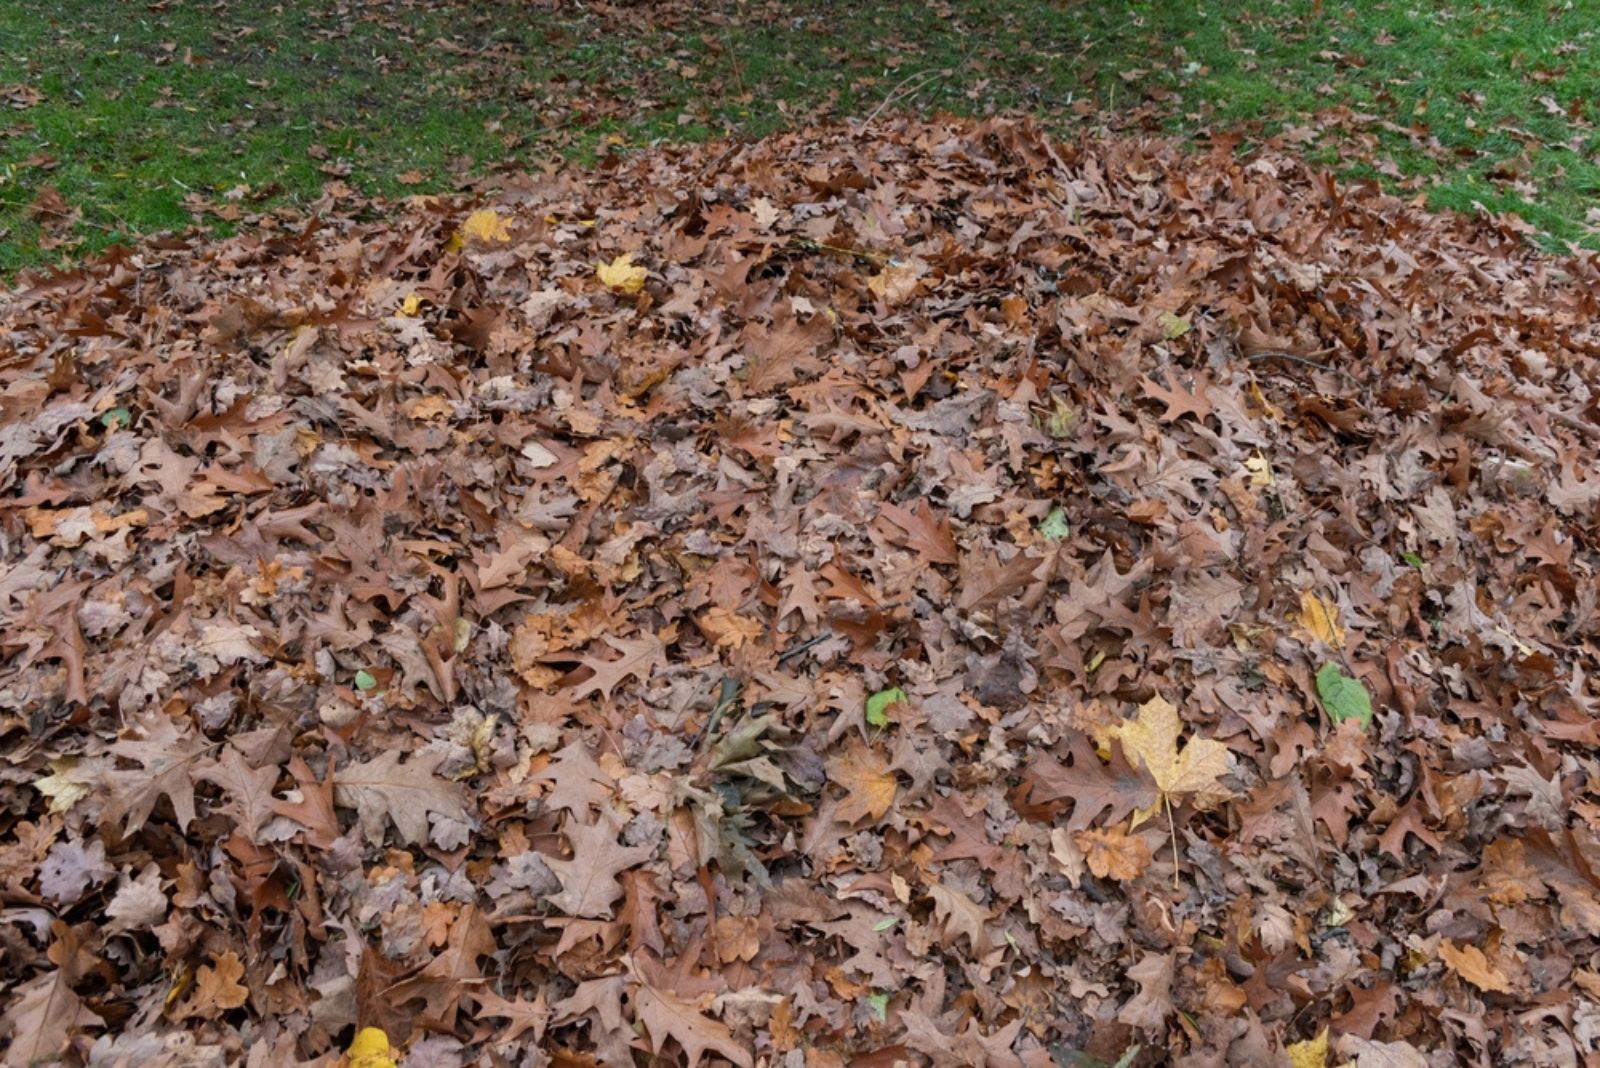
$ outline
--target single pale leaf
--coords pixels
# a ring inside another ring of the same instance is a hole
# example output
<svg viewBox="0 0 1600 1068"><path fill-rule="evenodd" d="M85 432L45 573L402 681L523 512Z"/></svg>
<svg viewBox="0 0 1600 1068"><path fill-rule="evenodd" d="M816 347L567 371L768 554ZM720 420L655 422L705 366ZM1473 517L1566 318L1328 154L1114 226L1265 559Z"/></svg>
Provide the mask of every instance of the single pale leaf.
<svg viewBox="0 0 1600 1068"><path fill-rule="evenodd" d="M1068 537L1070 530L1064 509L1056 506L1039 525L1039 533L1045 538L1052 541L1059 541Z"/></svg>
<svg viewBox="0 0 1600 1068"><path fill-rule="evenodd" d="M1486 992L1513 993L1508 977L1492 964L1478 947L1468 944L1458 948L1448 940L1443 940L1439 947L1440 956L1449 967L1470 984Z"/></svg>
<svg viewBox="0 0 1600 1068"><path fill-rule="evenodd" d="M496 212L490 209L480 209L469 216L462 228L462 233L465 237L487 243L502 242L509 242L510 234L504 222Z"/></svg>
<svg viewBox="0 0 1600 1068"><path fill-rule="evenodd" d="M1329 1029L1325 1026L1315 1038L1291 1044L1284 1049L1292 1068L1325 1068L1329 1051Z"/></svg>
<svg viewBox="0 0 1600 1068"><path fill-rule="evenodd" d="M1357 719L1364 728L1369 728L1374 714L1370 696L1364 685L1358 680L1344 674L1336 664L1328 663L1316 675L1317 690L1325 711L1331 721L1336 725L1350 719Z"/></svg>
<svg viewBox="0 0 1600 1068"><path fill-rule="evenodd" d="M609 288L628 294L634 294L641 291L648 276L647 268L633 264L633 253L624 253L609 263L596 265L596 274L600 281Z"/></svg>
<svg viewBox="0 0 1600 1068"><path fill-rule="evenodd" d="M399 315L403 317L415 317L420 313L421 299L416 293L410 293L403 300L398 311Z"/></svg>
<svg viewBox="0 0 1600 1068"><path fill-rule="evenodd" d="M872 694L867 700L865 717L868 724L881 729L887 727L891 721L888 712L889 706L907 701L906 695L901 688L895 687Z"/></svg>
<svg viewBox="0 0 1600 1068"><path fill-rule="evenodd" d="M1326 602L1310 591L1301 592L1299 624L1312 638L1336 649L1343 647L1345 636L1338 622L1337 607Z"/></svg>
<svg viewBox="0 0 1600 1068"><path fill-rule="evenodd" d="M1156 317L1157 324L1161 329L1165 339L1172 340L1187 334L1191 328L1189 321L1182 317L1169 312L1164 312Z"/></svg>
<svg viewBox="0 0 1600 1068"><path fill-rule="evenodd" d="M114 430L120 427L128 427L131 423L131 414L126 407L116 407L102 414L101 419L102 426L108 430Z"/></svg>
<svg viewBox="0 0 1600 1068"><path fill-rule="evenodd" d="M374 675L368 671L363 669L357 671L354 682L357 688L363 692L368 692L376 688L377 681Z"/></svg>

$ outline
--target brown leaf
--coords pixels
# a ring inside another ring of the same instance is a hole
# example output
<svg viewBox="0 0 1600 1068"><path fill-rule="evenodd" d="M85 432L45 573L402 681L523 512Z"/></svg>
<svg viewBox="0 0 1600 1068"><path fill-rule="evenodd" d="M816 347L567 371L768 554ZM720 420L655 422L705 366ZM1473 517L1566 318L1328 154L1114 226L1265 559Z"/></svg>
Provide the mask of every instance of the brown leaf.
<svg viewBox="0 0 1600 1068"><path fill-rule="evenodd" d="M898 783L886 760L856 737L844 754L828 759L827 769L830 780L846 789L846 796L836 812L839 822L852 825L863 818L880 819L893 804L898 788Z"/></svg>
<svg viewBox="0 0 1600 1068"><path fill-rule="evenodd" d="M1140 837L1130 835L1117 826L1104 829L1093 829L1079 832L1073 840L1083 852L1090 871L1099 878L1109 878L1119 881L1131 881L1139 877L1151 861L1152 855L1148 844Z"/></svg>
<svg viewBox="0 0 1600 1068"><path fill-rule="evenodd" d="M140 770L107 769L102 783L109 796L101 818L111 824L122 823L120 833L126 837L142 827L162 796L171 799L179 830L185 830L195 817L194 777L198 760L214 747L201 736L180 732L171 720L160 714L153 714L135 723L143 737L124 738L113 744L110 750L114 755L138 761Z"/></svg>
<svg viewBox="0 0 1600 1068"><path fill-rule="evenodd" d="M336 770L333 776L335 802L341 806L357 810L364 833L375 844L383 841L386 822L393 822L402 842L411 845L426 842L429 832L429 814L463 822L469 819L463 789L437 777L434 771L445 757L440 751L415 755L409 763L402 764L400 751L390 749L369 761Z"/></svg>
<svg viewBox="0 0 1600 1068"><path fill-rule="evenodd" d="M644 984L636 991L635 998L640 1020L650 1040L652 1052L659 1054L668 1038L675 1039L684 1052L689 1068L694 1068L709 1049L742 1068L752 1068L754 1059L749 1050L734 1040L732 1033L725 1025L704 1015L702 1011L704 1005L677 997L673 994Z"/></svg>
<svg viewBox="0 0 1600 1068"><path fill-rule="evenodd" d="M935 516L926 499L919 499L911 510L886 501L880 506L878 522L874 524L891 542L905 546L915 552L924 563L956 564L960 561L953 531L947 518Z"/></svg>
<svg viewBox="0 0 1600 1068"><path fill-rule="evenodd" d="M608 816L602 814L594 823L570 823L563 829L571 844L573 854L570 859L546 860L547 865L562 883L562 889L548 898L550 905L569 916L608 919L612 917L614 903L624 892L618 881L618 874L649 860L654 851L648 846L624 847L617 842L618 829Z"/></svg>
<svg viewBox="0 0 1600 1068"><path fill-rule="evenodd" d="M593 675L573 691L573 699L581 699L597 691L609 700L615 687L631 676L647 682L653 669L665 660L665 644L652 634L636 639L622 639L606 635L603 640L622 655L613 661L586 655L579 660L593 671Z"/></svg>

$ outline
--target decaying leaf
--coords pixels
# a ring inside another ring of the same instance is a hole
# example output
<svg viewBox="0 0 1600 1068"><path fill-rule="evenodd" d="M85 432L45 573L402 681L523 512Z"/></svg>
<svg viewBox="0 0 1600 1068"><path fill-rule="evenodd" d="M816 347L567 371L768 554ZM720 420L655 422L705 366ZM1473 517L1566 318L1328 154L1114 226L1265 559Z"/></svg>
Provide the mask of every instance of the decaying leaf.
<svg viewBox="0 0 1600 1068"><path fill-rule="evenodd" d="M444 757L440 752L417 754L404 764L398 751L389 750L368 761L337 769L334 774L334 798L339 805L357 810L363 831L372 842L382 842L387 823L392 823L404 844L419 844L428 840L430 815L464 822L469 819L461 787L436 776L435 771Z"/></svg>

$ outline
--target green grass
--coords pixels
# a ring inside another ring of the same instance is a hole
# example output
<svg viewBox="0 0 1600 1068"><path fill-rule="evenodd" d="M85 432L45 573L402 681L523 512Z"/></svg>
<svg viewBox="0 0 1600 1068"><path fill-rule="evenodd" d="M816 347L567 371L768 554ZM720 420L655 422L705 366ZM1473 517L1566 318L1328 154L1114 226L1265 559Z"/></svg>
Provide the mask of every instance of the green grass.
<svg viewBox="0 0 1600 1068"><path fill-rule="evenodd" d="M885 104L917 113L1028 112L1063 130L1079 125L1198 135L1240 133L1246 147L1286 128L1297 132L1304 154L1346 176L1372 177L1426 194L1434 206L1519 212L1553 243L1597 244L1588 216L1600 203L1600 3L1326 2L1307 0L1168 0L1125 3L1007 0L927 2L645 4L604 20L580 5L446 0L303 2L256 0L12 0L0 6L0 273L70 259L129 236L198 223L220 230L275 204L311 205L336 181L365 196L441 192L494 169L665 141L763 133L824 118L868 115ZM46 185L57 190L74 220L28 210Z"/></svg>

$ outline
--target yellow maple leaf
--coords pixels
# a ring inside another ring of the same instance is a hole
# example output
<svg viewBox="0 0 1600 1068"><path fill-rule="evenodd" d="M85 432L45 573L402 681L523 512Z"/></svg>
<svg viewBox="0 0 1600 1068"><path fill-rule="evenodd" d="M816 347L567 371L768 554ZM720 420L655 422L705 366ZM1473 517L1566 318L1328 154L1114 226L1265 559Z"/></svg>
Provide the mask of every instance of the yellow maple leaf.
<svg viewBox="0 0 1600 1068"><path fill-rule="evenodd" d="M398 313L401 317L415 317L420 313L421 299L416 293L410 293L402 300Z"/></svg>
<svg viewBox="0 0 1600 1068"><path fill-rule="evenodd" d="M600 281L609 288L632 295L641 291L648 276L647 268L633 264L633 253L624 253L609 263L597 264L596 274Z"/></svg>
<svg viewBox="0 0 1600 1068"><path fill-rule="evenodd" d="M1338 608L1323 600L1313 592L1303 591L1300 596L1299 624L1312 638L1336 649L1344 646L1344 632L1338 621Z"/></svg>
<svg viewBox="0 0 1600 1068"><path fill-rule="evenodd" d="M1448 940L1442 940L1439 947L1439 953L1444 962L1463 979L1485 992L1513 993L1507 976L1490 962L1483 952L1476 946L1468 944L1458 948Z"/></svg>
<svg viewBox="0 0 1600 1068"><path fill-rule="evenodd" d="M504 222L496 212L490 209L480 209L469 216L462 228L462 233L465 237L487 243L510 242L510 234Z"/></svg>
<svg viewBox="0 0 1600 1068"><path fill-rule="evenodd" d="M393 1055L386 1032L379 1028L370 1027L359 1030L346 1052L346 1068L397 1068L397 1063Z"/></svg>
<svg viewBox="0 0 1600 1068"><path fill-rule="evenodd" d="M1128 757L1144 765L1154 780L1163 800L1169 802L1183 795L1192 795L1202 808L1226 798L1230 793L1216 782L1228 769L1228 752L1226 746L1213 740L1191 739L1181 752L1176 747L1183 728L1175 707L1158 695L1140 707L1137 718L1119 724L1110 733L1120 739Z"/></svg>
<svg viewBox="0 0 1600 1068"><path fill-rule="evenodd" d="M1315 1038L1286 1046L1285 1052L1292 1068L1325 1068L1329 1051L1329 1030L1325 1026Z"/></svg>

